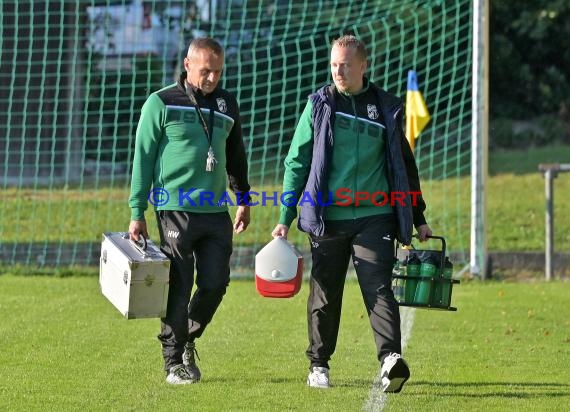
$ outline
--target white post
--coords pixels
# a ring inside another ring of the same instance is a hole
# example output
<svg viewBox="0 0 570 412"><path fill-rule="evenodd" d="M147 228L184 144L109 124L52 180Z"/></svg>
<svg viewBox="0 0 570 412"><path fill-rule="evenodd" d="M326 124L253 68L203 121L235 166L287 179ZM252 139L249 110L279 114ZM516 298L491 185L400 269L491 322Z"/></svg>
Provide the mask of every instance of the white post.
<svg viewBox="0 0 570 412"><path fill-rule="evenodd" d="M545 236L545 276L547 281L552 280L552 264L554 249L554 243L553 222L554 224L553 205L554 200L553 197L553 179L557 173L550 168L545 171L545 193L546 199Z"/></svg>
<svg viewBox="0 0 570 412"><path fill-rule="evenodd" d="M471 274L485 278L487 271L486 207L486 199L485 188L488 170L488 51L488 40L489 10L488 0L473 0L473 28L472 61L473 66L472 73L472 117L471 194L471 235L470 258L470 270Z"/></svg>
<svg viewBox="0 0 570 412"><path fill-rule="evenodd" d="M545 277L547 281L552 280L553 276L554 244L554 190L553 179L556 178L559 172L570 172L570 164L539 164L539 170L544 173L545 183L546 213L545 214Z"/></svg>

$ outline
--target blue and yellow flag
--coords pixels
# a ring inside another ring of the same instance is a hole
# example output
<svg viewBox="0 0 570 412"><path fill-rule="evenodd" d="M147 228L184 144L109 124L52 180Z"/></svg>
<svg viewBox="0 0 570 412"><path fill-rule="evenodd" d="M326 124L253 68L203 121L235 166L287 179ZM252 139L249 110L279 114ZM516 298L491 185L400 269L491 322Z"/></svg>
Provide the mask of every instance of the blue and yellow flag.
<svg viewBox="0 0 570 412"><path fill-rule="evenodd" d="M408 72L408 79L406 103L406 134L412 150L415 148L415 141L430 119L430 115L422 95L419 90L418 86L417 75L413 69Z"/></svg>

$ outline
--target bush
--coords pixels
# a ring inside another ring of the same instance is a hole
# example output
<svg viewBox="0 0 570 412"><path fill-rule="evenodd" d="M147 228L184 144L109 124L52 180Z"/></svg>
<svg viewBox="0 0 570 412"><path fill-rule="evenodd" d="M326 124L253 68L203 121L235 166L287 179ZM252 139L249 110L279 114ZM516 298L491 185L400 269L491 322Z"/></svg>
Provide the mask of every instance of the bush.
<svg viewBox="0 0 570 412"><path fill-rule="evenodd" d="M490 121L489 126L489 148L518 148L539 147L566 141L568 132L568 127L559 116L553 115L544 115L528 120L515 120L507 118L498 118Z"/></svg>
<svg viewBox="0 0 570 412"><path fill-rule="evenodd" d="M489 122L489 148L498 148L511 147L513 143L513 129L512 120L505 118L498 118Z"/></svg>

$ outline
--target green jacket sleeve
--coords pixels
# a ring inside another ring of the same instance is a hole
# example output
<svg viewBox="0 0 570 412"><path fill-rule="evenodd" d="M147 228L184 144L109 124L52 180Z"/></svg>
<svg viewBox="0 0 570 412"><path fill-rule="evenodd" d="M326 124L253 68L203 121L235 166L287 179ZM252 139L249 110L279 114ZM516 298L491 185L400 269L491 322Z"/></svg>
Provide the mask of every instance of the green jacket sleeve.
<svg viewBox="0 0 570 412"><path fill-rule="evenodd" d="M285 170L283 184L283 201L280 207L280 214L279 223L289 226L297 216L297 204L306 184L311 166L313 145L314 140L312 122L312 103L309 101L305 107L297 126L286 158L284 162Z"/></svg>
<svg viewBox="0 0 570 412"><path fill-rule="evenodd" d="M151 94L141 109L141 115L137 126L132 171L129 205L131 209L131 220L144 220L144 213L148 206L148 197L152 186L154 169L158 150L158 146L163 133L162 120L164 115L165 107L161 99L155 94Z"/></svg>

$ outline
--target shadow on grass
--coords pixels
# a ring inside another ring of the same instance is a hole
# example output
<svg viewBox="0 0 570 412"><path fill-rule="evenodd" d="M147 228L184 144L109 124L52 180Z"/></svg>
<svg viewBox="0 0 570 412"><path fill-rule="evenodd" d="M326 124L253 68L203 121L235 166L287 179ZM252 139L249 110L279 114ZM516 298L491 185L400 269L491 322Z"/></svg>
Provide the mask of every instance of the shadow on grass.
<svg viewBox="0 0 570 412"><path fill-rule="evenodd" d="M413 394L423 394L421 395L433 394L435 388L439 389L436 394L439 396L459 396L475 398L500 397L507 398L535 398L547 396L550 397L570 397L570 384L554 382L440 382L436 383L427 381L412 381L407 384L408 388L426 387L426 390L415 390ZM458 393L457 388L473 388L473 391ZM451 392L447 393L438 391L445 388L455 389ZM497 386L503 388L503 390L496 390Z"/></svg>
<svg viewBox="0 0 570 412"><path fill-rule="evenodd" d="M496 397L515 398L534 398L547 396L554 397L570 397L570 384L549 382L539 382L535 383L523 382L440 382L436 383L427 381L409 381L405 386L404 391L411 395L432 395L437 388L437 396L460 396L478 398ZM378 384L373 384L368 380L356 379L354 380L332 380L332 386L341 388L344 387L375 387L375 389L381 390ZM479 393L464 392L466 393L458 393L458 388L470 388ZM440 392L443 388L449 388L453 390L448 393ZM497 386L505 389L502 391L496 391ZM408 392L413 389L413 393Z"/></svg>

